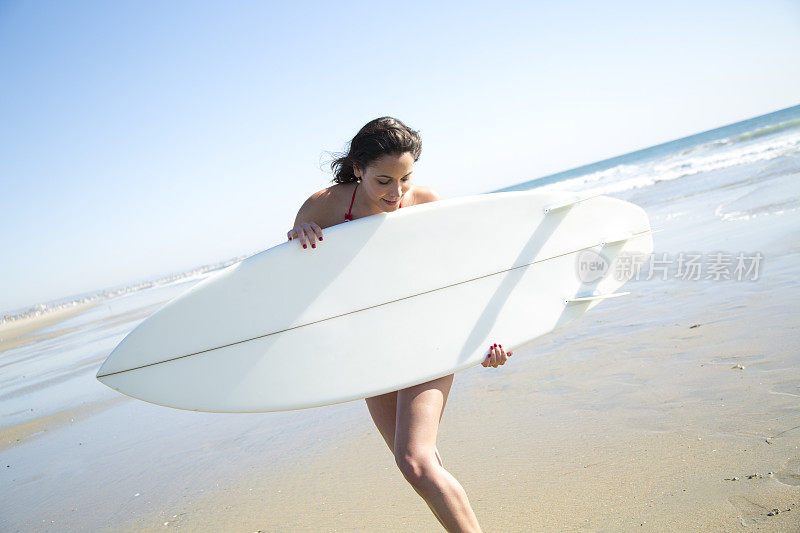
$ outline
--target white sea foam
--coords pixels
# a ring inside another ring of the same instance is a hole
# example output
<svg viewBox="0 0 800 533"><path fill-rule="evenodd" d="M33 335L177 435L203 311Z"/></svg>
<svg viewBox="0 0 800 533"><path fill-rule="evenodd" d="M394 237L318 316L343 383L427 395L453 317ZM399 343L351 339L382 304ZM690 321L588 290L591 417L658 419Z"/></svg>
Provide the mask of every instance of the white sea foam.
<svg viewBox="0 0 800 533"><path fill-rule="evenodd" d="M771 136L759 136L751 139L740 136L743 140L734 143L729 139L711 142L667 156L635 164L623 164L611 168L542 186L543 190L551 189L579 191L589 194L612 194L653 185L660 182L669 181L763 161L768 161L782 157L800 154L800 128L779 130Z"/></svg>

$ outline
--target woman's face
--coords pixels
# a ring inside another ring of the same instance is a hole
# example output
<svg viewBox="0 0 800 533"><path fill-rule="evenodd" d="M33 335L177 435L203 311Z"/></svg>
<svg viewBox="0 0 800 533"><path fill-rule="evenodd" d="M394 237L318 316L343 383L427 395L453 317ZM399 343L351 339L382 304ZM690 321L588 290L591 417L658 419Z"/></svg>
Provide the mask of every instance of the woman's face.
<svg viewBox="0 0 800 533"><path fill-rule="evenodd" d="M367 202L379 207L384 212L397 210L402 202L404 195L410 190L414 161L412 154L406 152L400 155L390 154L382 156L367 166L363 171L357 167L354 167L355 176L360 178Z"/></svg>

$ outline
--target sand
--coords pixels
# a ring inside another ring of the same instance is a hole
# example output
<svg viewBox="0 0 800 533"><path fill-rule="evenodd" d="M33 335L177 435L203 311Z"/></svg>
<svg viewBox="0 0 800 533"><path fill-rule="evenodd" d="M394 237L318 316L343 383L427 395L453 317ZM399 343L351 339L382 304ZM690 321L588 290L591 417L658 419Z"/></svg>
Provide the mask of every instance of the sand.
<svg viewBox="0 0 800 533"><path fill-rule="evenodd" d="M20 445L25 441L39 436L48 431L53 431L63 426L89 417L124 401L123 396L108 400L61 411L32 419L25 422L0 429L0 450Z"/></svg>
<svg viewBox="0 0 800 533"><path fill-rule="evenodd" d="M800 357L796 348L800 335L795 319L797 284L791 272L799 254L788 254L773 263L774 274L757 283L661 283L636 291L628 301L610 301L572 325L530 344L499 370L477 367L458 374L442 422L438 445L446 467L464 486L485 531L737 531L800 531ZM185 472L217 461L231 469L217 483L198 491L202 478L171 479L175 473L152 471L151 482L167 484L170 497L154 497L147 511L138 510L119 522L103 514L105 473L95 485L75 487L77 501L86 501L83 519L58 513L48 526L79 530L82 523L123 531L442 531L431 513L398 472L387 448L371 423L365 406L359 401L360 416L345 418L336 436L310 427L284 434L285 443L297 442L298 452L290 459L275 460L254 446L250 461L230 460L226 447L205 447L203 456L186 456ZM103 404L34 420L4 432L3 440L19 447L38 435L91 418L111 406ZM139 445L142 457L165 444L155 436ZM308 412L322 419L342 413L333 407ZM80 438L89 441L103 437L97 429Z"/></svg>
<svg viewBox="0 0 800 533"><path fill-rule="evenodd" d="M7 322L0 323L0 354L7 350L24 346L43 339L50 338L65 334L68 330L56 328L56 331L34 335L51 325L55 325L96 305L96 303L84 303L49 311L40 315L28 317Z"/></svg>
<svg viewBox="0 0 800 533"><path fill-rule="evenodd" d="M457 375L440 430L439 447L446 467L464 486L485 531L694 531L733 531L748 527L762 531L800 531L800 369L797 346L800 335L795 319L797 284L790 273L781 274L776 263L777 274L759 283L665 282L638 293L626 302L610 301L582 322L534 342L499 370L475 367ZM122 525L125 531L162 531L172 528L201 531L441 531L430 511L403 479L363 407L363 421L344 428L336 441L307 450L293 463L265 466L192 501ZM671 309L682 309L680 322L675 317ZM797 261L791 253L784 261Z"/></svg>

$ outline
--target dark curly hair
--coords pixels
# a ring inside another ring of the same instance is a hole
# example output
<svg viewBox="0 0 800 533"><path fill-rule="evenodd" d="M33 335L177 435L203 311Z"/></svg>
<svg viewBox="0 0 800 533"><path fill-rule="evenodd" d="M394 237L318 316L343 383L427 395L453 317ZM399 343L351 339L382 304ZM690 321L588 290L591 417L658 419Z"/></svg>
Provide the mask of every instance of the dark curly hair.
<svg viewBox="0 0 800 533"><path fill-rule="evenodd" d="M357 165L362 170L379 158L388 154L400 155L406 152L412 154L415 162L419 159L422 147L421 139L418 131L413 130L397 119L388 116L375 119L364 125L348 145L347 153L342 154L331 162L331 169L334 175L333 182L340 183L354 182L358 180L354 173L353 164Z"/></svg>

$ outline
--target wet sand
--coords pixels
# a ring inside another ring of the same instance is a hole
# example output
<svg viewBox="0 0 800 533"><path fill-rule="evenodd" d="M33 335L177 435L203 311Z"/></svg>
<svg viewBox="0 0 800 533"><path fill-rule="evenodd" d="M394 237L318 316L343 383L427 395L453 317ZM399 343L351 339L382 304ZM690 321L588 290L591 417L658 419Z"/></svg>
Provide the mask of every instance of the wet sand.
<svg viewBox="0 0 800 533"><path fill-rule="evenodd" d="M766 281L739 285L674 283L636 292L628 302L610 301L579 321L524 348L502 369L473 368L457 375L441 427L439 446L445 465L465 487L485 531L670 531L755 529L761 531L797 531L800 525L800 357L796 348L800 334L795 318L797 283L790 273L800 254L786 254ZM361 401L349 417L336 407L306 411L320 418L341 418L341 431L334 440L309 427L283 435L287 442L309 440L298 453L277 459L251 445L250 461L229 461L223 447L185 458L186 478L176 480L174 472L151 472L152 482L170 484L171 498L153 498L149 507L118 523L94 515L109 528L125 531L442 531L426 506L403 480ZM19 438L57 428L73 416L94 417L92 409L38 420L16 430ZM231 470L211 487L188 474L190 470L217 461ZM139 456L151 454L164 442L155 439L140 443ZM91 501L103 500L101 484L82 488ZM198 492L179 488L195 484L206 488ZM71 523L63 515L49 526ZM674 309L682 309L680 322L675 320ZM92 431L85 438L101 438Z"/></svg>
<svg viewBox="0 0 800 533"><path fill-rule="evenodd" d="M46 416L38 417L22 423L0 429L0 450L20 445L26 440L39 436L48 431L54 431L60 427L89 417L124 401L123 397L116 398L54 413Z"/></svg>
<svg viewBox="0 0 800 533"><path fill-rule="evenodd" d="M55 325L96 305L92 303L76 305L44 313L40 315L12 321L0 323L0 354L7 350L21 347L46 338L50 338L67 333L64 329L42 334L34 334L51 325Z"/></svg>

